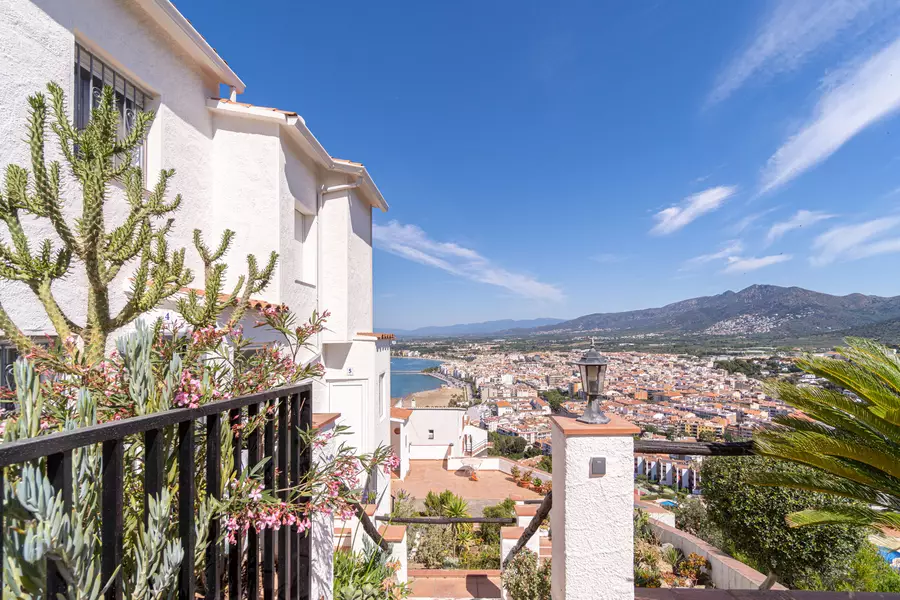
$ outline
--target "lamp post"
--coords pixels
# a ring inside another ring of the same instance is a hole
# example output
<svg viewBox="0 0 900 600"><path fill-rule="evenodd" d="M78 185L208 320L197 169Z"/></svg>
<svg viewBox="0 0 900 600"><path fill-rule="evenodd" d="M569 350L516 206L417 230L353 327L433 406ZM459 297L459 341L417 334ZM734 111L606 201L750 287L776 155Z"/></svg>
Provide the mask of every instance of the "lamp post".
<svg viewBox="0 0 900 600"><path fill-rule="evenodd" d="M590 347L582 356L580 360L574 363L579 369L583 389L587 398L587 404L583 415L577 418L578 422L593 424L604 424L610 421L609 417L600 410L599 399L602 395L608 363L607 359L596 350L592 338Z"/></svg>

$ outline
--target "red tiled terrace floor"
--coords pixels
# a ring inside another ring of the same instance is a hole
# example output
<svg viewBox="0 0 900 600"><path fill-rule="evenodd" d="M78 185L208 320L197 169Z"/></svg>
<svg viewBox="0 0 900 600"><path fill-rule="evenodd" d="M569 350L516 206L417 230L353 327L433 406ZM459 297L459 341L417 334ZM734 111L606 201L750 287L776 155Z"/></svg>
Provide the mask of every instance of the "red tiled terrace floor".
<svg viewBox="0 0 900 600"><path fill-rule="evenodd" d="M492 500L501 501L513 495L517 495L523 499L539 499L540 495L530 490L518 487L510 476L500 471L478 471L478 481L471 481L463 471L451 472L444 468L443 461L433 460L410 461L410 470L405 480L392 480L392 488L394 492L403 489L419 500L423 500L429 491L437 493L448 490L467 500Z"/></svg>

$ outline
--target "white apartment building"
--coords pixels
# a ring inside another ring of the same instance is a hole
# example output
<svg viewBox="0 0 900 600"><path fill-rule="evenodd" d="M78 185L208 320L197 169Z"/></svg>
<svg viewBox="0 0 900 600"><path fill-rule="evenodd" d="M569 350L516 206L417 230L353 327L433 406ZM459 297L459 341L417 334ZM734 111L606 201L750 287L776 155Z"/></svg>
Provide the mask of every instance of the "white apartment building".
<svg viewBox="0 0 900 600"><path fill-rule="evenodd" d="M229 290L246 267L244 257L252 252L263 262L274 249L280 256L277 273L259 300L289 306L302 321L315 310L332 312L324 331L307 359L320 358L327 371L315 387L314 411L338 413L354 433L349 443L365 451L390 442L390 335L373 333L372 210L387 211L387 204L363 164L331 157L296 112L249 105L238 100L246 85L168 0L0 0L0 140L0 170L12 163L30 167L27 139L28 95L45 90L47 82L56 82L65 90L68 110L77 124L84 123L103 84L114 87L126 123L132 110L152 110L157 112L140 157L150 186L161 169L175 168L168 194L184 196L169 246L187 248L187 264L198 277L191 286L202 288L202 264L191 243L192 229L199 227L213 246L227 227L237 232L229 257ZM54 331L39 304L24 284L1 282L0 301L27 335L41 335ZM62 306L85 306L83 289L76 274L53 288ZM126 211L123 190L113 185L108 222L118 223ZM115 282L111 301L114 310L126 303L130 272L123 272ZM64 181L63 191L72 207L80 207L80 188ZM47 132L47 158L61 160L53 134ZM29 233L35 239L53 234L49 223L41 222ZM377 487L383 492L390 481L382 475ZM389 493L381 493L383 507L390 505ZM70 314L82 323L84 315Z"/></svg>

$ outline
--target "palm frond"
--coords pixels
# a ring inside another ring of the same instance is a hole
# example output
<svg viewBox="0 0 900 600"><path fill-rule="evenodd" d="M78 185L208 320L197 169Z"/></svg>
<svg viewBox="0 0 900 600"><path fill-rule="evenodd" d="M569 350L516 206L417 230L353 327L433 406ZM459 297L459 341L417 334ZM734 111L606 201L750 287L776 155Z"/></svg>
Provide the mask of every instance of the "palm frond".
<svg viewBox="0 0 900 600"><path fill-rule="evenodd" d="M787 433L770 431L758 434L754 439L754 453L761 455L776 458L815 467L833 475L875 488L880 491L900 498L900 482L876 470L869 468L862 468L858 465L838 458L817 453L814 449L802 449L797 447Z"/></svg>
<svg viewBox="0 0 900 600"><path fill-rule="evenodd" d="M900 510L900 504L894 496L882 492L870 486L865 485L843 478L833 477L824 472L812 473L778 472L768 472L752 473L748 475L747 480L749 484L770 487L785 487L829 494Z"/></svg>
<svg viewBox="0 0 900 600"><path fill-rule="evenodd" d="M835 428L844 429L875 443L886 441L886 438L900 442L900 428L880 417L871 411L871 406L866 402L858 404L836 391L810 387L799 387L785 383L777 383L769 386L769 391L774 397L778 397L792 406L802 411L810 417Z"/></svg>
<svg viewBox="0 0 900 600"><path fill-rule="evenodd" d="M796 512L787 515L786 520L790 527L802 527L814 525L820 525L837 524L874 527L881 526L896 528L900 527L900 513L891 511L877 511L869 508L857 506L836 506L828 509L813 509Z"/></svg>

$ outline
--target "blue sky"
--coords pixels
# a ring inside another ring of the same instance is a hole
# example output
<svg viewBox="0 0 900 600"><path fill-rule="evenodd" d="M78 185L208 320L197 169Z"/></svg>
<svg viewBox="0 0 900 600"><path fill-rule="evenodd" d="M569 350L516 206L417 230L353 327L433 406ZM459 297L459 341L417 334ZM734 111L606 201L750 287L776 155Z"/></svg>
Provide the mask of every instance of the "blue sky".
<svg viewBox="0 0 900 600"><path fill-rule="evenodd" d="M298 111L332 155L364 162L392 207L388 214L375 214L375 326L386 329L510 318L559 317L642 308L759 283L800 286L831 293L900 294L897 262L900 257L900 3L871 1L693 2L369 2L256 4L226 0L215 3L183 1L177 5L247 83L243 101Z"/></svg>

